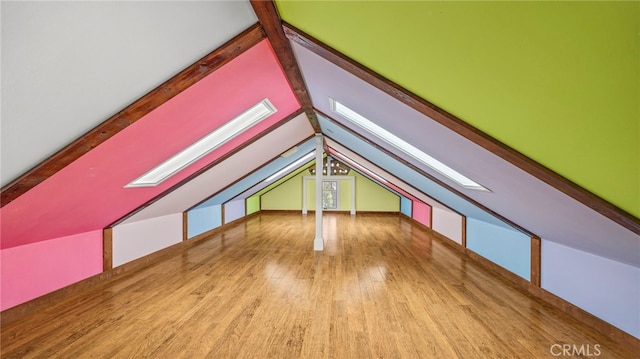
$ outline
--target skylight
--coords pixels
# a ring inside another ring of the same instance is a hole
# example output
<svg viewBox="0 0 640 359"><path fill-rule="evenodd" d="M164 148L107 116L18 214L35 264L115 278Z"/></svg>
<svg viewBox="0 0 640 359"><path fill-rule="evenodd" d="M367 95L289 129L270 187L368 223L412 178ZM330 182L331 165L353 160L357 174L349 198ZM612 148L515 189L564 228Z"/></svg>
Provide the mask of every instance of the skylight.
<svg viewBox="0 0 640 359"><path fill-rule="evenodd" d="M491 192L490 190L481 185L458 172L403 140L354 111L334 99L330 99L331 110L338 114L386 142L399 150L412 157L441 174L463 187L469 189Z"/></svg>
<svg viewBox="0 0 640 359"><path fill-rule="evenodd" d="M264 182L270 182L279 177L302 165L304 163L310 160L315 155L315 151L313 151L292 163L274 174L267 178Z"/></svg>
<svg viewBox="0 0 640 359"><path fill-rule="evenodd" d="M241 114L237 116L217 129L189 146L135 180L126 185L125 188L138 187L152 187L157 185L206 155L218 147L229 141L259 122L277 111L268 99L264 99Z"/></svg>
<svg viewBox="0 0 640 359"><path fill-rule="evenodd" d="M357 168L362 172L370 176L383 183L388 183L388 181L371 171L345 155L341 153L336 151L334 154L335 155L344 161L349 163L352 167L356 167Z"/></svg>

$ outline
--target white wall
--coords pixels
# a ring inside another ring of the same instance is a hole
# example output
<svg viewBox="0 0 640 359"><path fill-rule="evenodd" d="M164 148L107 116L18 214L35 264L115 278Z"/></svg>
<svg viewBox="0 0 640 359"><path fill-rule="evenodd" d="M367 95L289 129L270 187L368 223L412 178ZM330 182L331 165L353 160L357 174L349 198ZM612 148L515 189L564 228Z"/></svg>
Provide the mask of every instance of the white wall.
<svg viewBox="0 0 640 359"><path fill-rule="evenodd" d="M117 225L113 229L113 267L118 266L165 248L182 241L183 231L182 213L168 215L126 224Z"/></svg>
<svg viewBox="0 0 640 359"><path fill-rule="evenodd" d="M432 211L432 229L437 232L447 237L460 244L462 244L462 216L454 212L433 206Z"/></svg>

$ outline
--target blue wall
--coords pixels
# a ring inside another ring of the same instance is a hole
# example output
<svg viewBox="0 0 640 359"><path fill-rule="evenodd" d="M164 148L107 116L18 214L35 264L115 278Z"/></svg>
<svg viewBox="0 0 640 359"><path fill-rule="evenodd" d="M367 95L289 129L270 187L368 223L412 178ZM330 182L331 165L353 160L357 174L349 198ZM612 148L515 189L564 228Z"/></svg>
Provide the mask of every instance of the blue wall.
<svg viewBox="0 0 640 359"><path fill-rule="evenodd" d="M472 218L467 218L467 248L518 275L530 281L531 245L531 238L515 230L510 230L504 227L491 224Z"/></svg>
<svg viewBox="0 0 640 359"><path fill-rule="evenodd" d="M201 207L191 210L187 213L188 218L187 235L189 239L197 235L218 227L222 224L222 205L212 205L214 206Z"/></svg>
<svg viewBox="0 0 640 359"><path fill-rule="evenodd" d="M412 201L405 197L401 196L400 197L401 201L400 212L410 217L412 216Z"/></svg>

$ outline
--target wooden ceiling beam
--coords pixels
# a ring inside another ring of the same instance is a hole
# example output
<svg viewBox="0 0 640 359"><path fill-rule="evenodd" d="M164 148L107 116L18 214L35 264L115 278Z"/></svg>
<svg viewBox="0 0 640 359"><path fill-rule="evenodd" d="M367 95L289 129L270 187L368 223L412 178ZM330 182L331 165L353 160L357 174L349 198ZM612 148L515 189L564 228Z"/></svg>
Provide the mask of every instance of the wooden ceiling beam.
<svg viewBox="0 0 640 359"><path fill-rule="evenodd" d="M284 32L281 19L273 1L257 0L250 0L251 4L280 62L284 72L296 96L308 118L315 132L320 133L321 129L306 85L289 41Z"/></svg>
<svg viewBox="0 0 640 359"><path fill-rule="evenodd" d="M287 37L293 41L382 91L415 110L423 114L524 171L611 220L635 233L640 235L640 219L580 186L476 128L459 118L376 73L359 63L338 52L327 45L287 23L283 23L283 29Z"/></svg>
<svg viewBox="0 0 640 359"><path fill-rule="evenodd" d="M189 87L215 71L264 39L266 36L259 24L255 24L223 45L185 69L130 105L80 137L70 144L1 189L0 207L4 206L17 198L93 149L140 119Z"/></svg>

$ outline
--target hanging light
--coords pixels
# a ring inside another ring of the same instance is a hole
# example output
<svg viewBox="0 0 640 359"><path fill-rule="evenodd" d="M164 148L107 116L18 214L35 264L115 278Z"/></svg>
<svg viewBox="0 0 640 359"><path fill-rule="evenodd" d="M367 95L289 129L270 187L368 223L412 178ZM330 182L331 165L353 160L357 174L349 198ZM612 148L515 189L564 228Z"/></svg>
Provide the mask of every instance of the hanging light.
<svg viewBox="0 0 640 359"><path fill-rule="evenodd" d="M351 169L345 165L345 164L333 158L329 162L326 157L323 160L323 175L327 175L329 172L329 175L347 175ZM311 175L316 175L315 164L309 167L308 169Z"/></svg>

